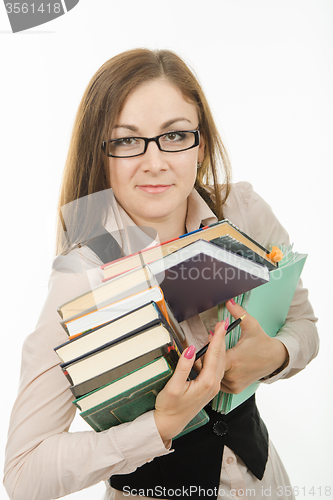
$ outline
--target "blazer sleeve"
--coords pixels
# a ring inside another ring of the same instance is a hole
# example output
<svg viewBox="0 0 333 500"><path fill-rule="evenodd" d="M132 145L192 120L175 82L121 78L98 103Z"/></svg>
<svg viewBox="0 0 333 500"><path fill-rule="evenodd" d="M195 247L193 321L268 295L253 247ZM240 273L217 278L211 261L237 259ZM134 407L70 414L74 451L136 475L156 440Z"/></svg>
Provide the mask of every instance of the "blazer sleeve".
<svg viewBox="0 0 333 500"><path fill-rule="evenodd" d="M289 355L289 364L277 374L265 380L267 384L282 378L288 378L299 372L317 355L319 347L319 339L316 324L317 319L308 298L308 290L304 287L300 279L284 325L276 336L287 348ZM241 182L233 185L226 203L224 215L266 248L276 244L290 245L289 235L277 218L270 207L253 189L252 185L246 182Z"/></svg>
<svg viewBox="0 0 333 500"><path fill-rule="evenodd" d="M99 267L87 271L82 264L82 255L75 251L66 258L57 258L49 283L48 295L34 332L29 335L23 345L20 381L18 395L11 414L6 452L4 482L9 498L13 500L48 500L64 496L95 484L106 479L115 473L129 473L155 457L169 453L165 447L156 427L153 412L148 412L132 422L120 425L100 433L91 430L82 432L69 432L75 413L75 407L72 403L73 397L67 380L59 366L59 360L53 348L69 339L59 323L60 318L56 308L61 304L99 284L102 275Z"/></svg>

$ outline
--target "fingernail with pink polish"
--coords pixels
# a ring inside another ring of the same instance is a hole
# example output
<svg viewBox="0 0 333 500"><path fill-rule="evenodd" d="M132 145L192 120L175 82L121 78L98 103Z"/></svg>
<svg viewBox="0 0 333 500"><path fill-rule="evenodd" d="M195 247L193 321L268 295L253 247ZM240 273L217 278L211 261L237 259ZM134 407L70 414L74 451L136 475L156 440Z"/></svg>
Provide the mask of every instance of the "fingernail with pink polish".
<svg viewBox="0 0 333 500"><path fill-rule="evenodd" d="M230 299L230 301L234 306L236 303L234 299Z"/></svg>
<svg viewBox="0 0 333 500"><path fill-rule="evenodd" d="M192 345L188 347L185 352L184 357L188 359L192 359L195 353L196 348L194 347L196 346Z"/></svg>
<svg viewBox="0 0 333 500"><path fill-rule="evenodd" d="M224 327L225 329L226 330L227 330L229 326L229 321L230 323L229 318L226 318Z"/></svg>
<svg viewBox="0 0 333 500"><path fill-rule="evenodd" d="M209 332L213 337L214 333L211 329Z"/></svg>

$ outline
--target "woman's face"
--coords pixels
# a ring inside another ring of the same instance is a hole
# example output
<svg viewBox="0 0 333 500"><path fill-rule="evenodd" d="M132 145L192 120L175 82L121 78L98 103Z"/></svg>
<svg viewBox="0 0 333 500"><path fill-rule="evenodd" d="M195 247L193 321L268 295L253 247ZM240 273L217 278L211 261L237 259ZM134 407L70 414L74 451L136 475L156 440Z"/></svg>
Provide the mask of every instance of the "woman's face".
<svg viewBox="0 0 333 500"><path fill-rule="evenodd" d="M204 143L202 137L199 146L189 150L175 153L161 152L155 142L150 142L145 154L137 157L127 158L109 158L110 178L111 186L118 202L138 225L146 225L168 221L172 218L179 223L179 217L185 218L188 197L194 185L197 171L197 161L202 162L204 154ZM113 130L111 139L117 139L127 137L154 137L158 135L174 131L196 130L198 126L198 114L195 105L185 101L180 91L166 80L160 79L142 85L129 95Z"/></svg>

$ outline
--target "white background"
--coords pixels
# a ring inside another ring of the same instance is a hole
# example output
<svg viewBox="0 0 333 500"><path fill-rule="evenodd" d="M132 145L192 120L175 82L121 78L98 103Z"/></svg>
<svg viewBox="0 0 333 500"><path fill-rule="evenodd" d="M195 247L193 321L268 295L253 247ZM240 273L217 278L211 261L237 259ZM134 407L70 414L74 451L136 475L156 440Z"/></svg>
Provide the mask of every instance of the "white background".
<svg viewBox="0 0 333 500"><path fill-rule="evenodd" d="M258 393L259 408L294 485L300 488L299 498L317 498L325 495L325 486L332 486L332 351L331 288L332 280L331 233L333 106L333 0L200 0L144 0L140 1L82 0L69 13L47 24L22 33L12 34L2 1L0 7L1 204L2 227L1 258L2 305L1 310L1 450L4 449L10 409L13 404L18 385L21 348L24 338L33 330L46 295L53 250L54 212L75 112L89 79L102 63L119 52L133 47L168 48L176 51L194 68L204 88L231 157L234 181L247 180L266 199L289 232L297 250L310 254L302 277L319 320L321 352L305 371L293 378L260 389ZM91 489L71 495L71 499L101 498L104 486L100 484ZM76 418L73 430L86 429L85 423ZM8 497L0 485L0 499Z"/></svg>

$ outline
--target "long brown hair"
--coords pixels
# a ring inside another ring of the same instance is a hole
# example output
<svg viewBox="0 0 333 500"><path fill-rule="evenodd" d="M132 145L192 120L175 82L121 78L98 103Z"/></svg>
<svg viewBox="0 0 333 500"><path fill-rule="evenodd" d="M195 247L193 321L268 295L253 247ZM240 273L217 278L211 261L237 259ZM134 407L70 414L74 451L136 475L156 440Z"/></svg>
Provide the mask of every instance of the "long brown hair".
<svg viewBox="0 0 333 500"><path fill-rule="evenodd" d="M200 131L205 141L204 161L198 171L195 187L221 220L224 203L229 193L230 167L226 151L215 124L208 104L202 89L193 73L179 56L168 50L133 49L120 54L110 59L98 70L89 83L79 106L74 125L68 154L63 176L58 207L59 220L57 234L57 253L66 252L72 244L85 243L93 233L93 228L102 223L107 215L102 193L110 187L108 177L107 158L101 148L102 142L111 138L111 132L129 94L143 83L160 78L166 78L181 91L185 99L196 105L199 117ZM66 229L61 208L70 203L86 196L85 210L72 210L71 215L72 234L70 243L66 237ZM100 192L100 210L94 210L95 216L89 215L89 195ZM222 191L219 176L221 168L224 175Z"/></svg>

